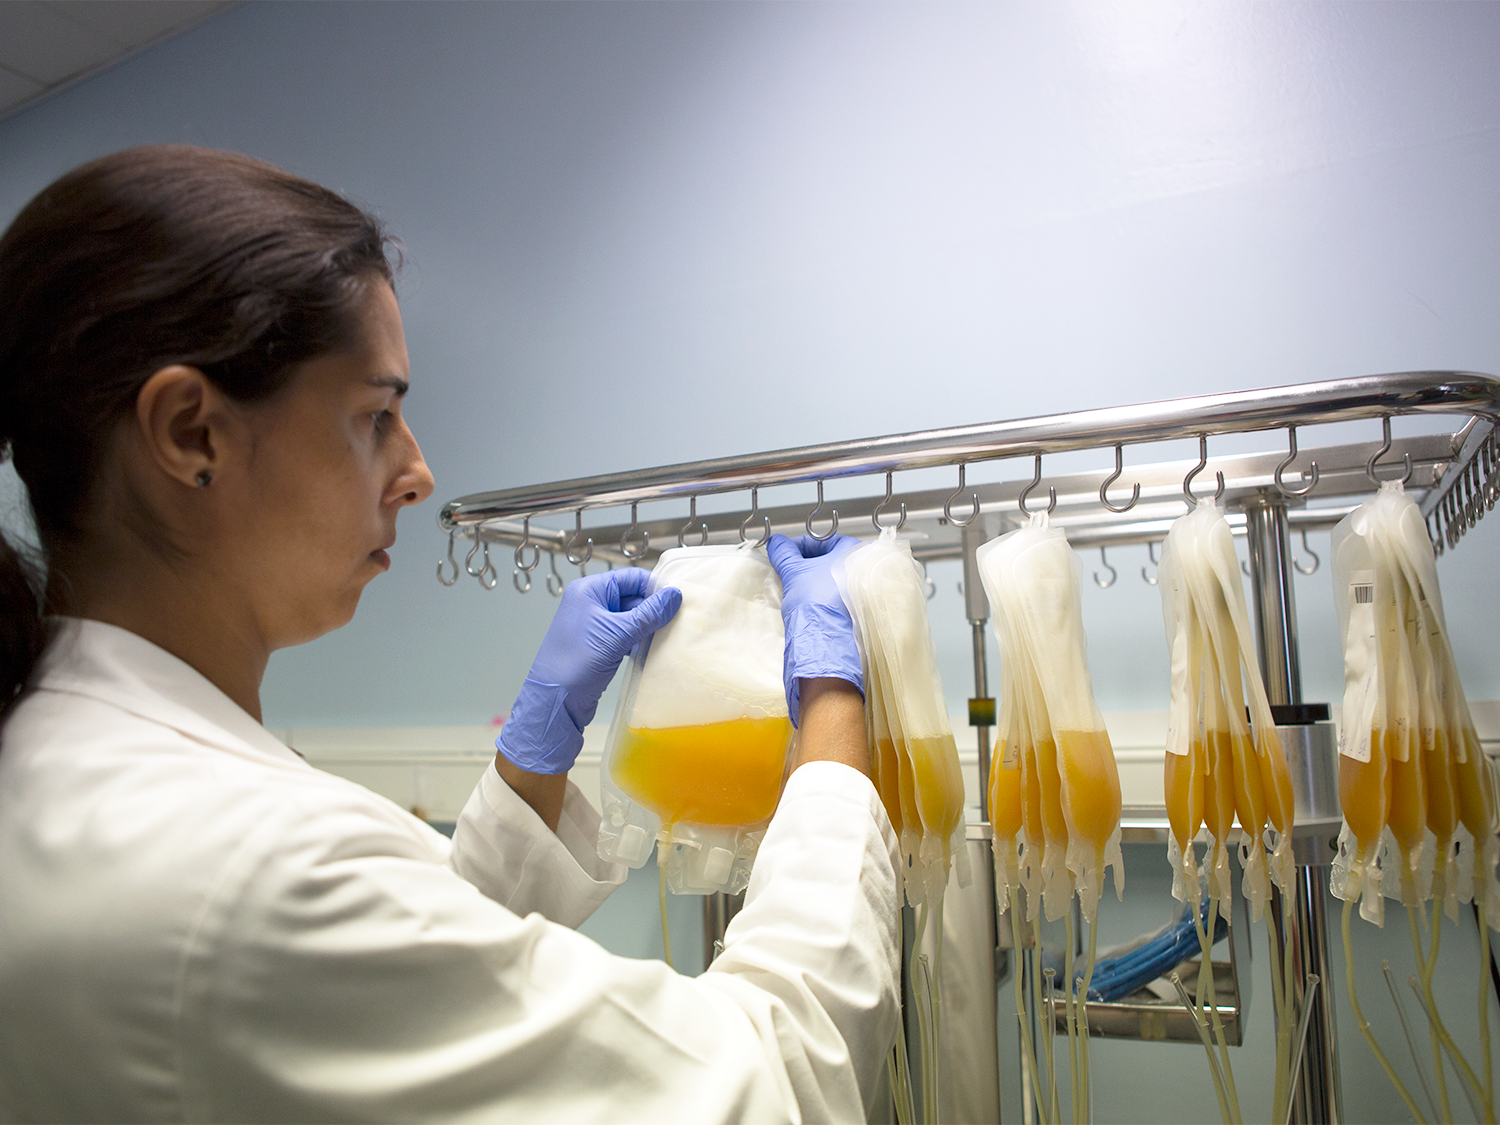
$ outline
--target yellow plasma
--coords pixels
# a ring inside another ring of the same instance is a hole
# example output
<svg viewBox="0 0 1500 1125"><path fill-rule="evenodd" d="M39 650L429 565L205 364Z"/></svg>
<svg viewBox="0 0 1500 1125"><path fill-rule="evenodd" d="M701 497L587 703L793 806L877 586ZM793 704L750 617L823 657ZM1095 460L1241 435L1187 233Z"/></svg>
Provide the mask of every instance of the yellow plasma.
<svg viewBox="0 0 1500 1125"><path fill-rule="evenodd" d="M1058 767L1056 742L1050 738L1036 740L1035 747L1041 802L1041 818L1044 839L1049 842L1066 845L1069 837L1061 800L1061 781Z"/></svg>
<svg viewBox="0 0 1500 1125"><path fill-rule="evenodd" d="M910 757L902 751L902 747L893 741L892 756L896 759L898 766L898 797L904 831L912 832L920 836L923 831L923 825L916 795L916 779Z"/></svg>
<svg viewBox="0 0 1500 1125"><path fill-rule="evenodd" d="M1208 768L1205 783L1204 820L1213 839L1221 843L1227 839L1234 822L1235 810L1232 752L1228 731L1208 731L1203 743Z"/></svg>
<svg viewBox="0 0 1500 1125"><path fill-rule="evenodd" d="M1256 732L1256 745L1266 806L1266 814L1271 824L1280 833L1289 832L1294 816L1294 791L1282 744L1273 729L1261 729Z"/></svg>
<svg viewBox="0 0 1500 1125"><path fill-rule="evenodd" d="M1039 844L1045 840L1043 820L1043 802L1039 767L1037 763L1034 745L1024 745L1020 753L1022 782L1022 820L1026 839Z"/></svg>
<svg viewBox="0 0 1500 1125"><path fill-rule="evenodd" d="M1399 740L1398 735L1392 742L1388 765L1391 794L1387 822L1403 854L1408 854L1424 840L1427 824L1424 779L1416 737L1407 737L1407 760L1401 761L1398 756Z"/></svg>
<svg viewBox="0 0 1500 1125"><path fill-rule="evenodd" d="M1233 775L1236 814L1241 826L1253 840L1260 841L1266 822L1266 804L1259 762L1248 734L1231 736Z"/></svg>
<svg viewBox="0 0 1500 1125"><path fill-rule="evenodd" d="M915 797L925 833L946 841L958 827L963 817L964 789L953 736L948 733L934 738L918 738L909 740L906 747L911 759L915 785Z"/></svg>
<svg viewBox="0 0 1500 1125"><path fill-rule="evenodd" d="M1341 807L1346 821L1359 846L1358 854L1361 859L1368 858L1387 822L1391 796L1391 779L1387 763L1390 737L1384 730L1372 731L1370 762L1362 762L1341 753L1339 760L1339 787Z"/></svg>
<svg viewBox="0 0 1500 1125"><path fill-rule="evenodd" d="M788 718L742 719L719 723L665 728L627 728L609 768L615 783L633 800L657 814L665 826L681 822L715 825L750 825L769 819L778 799L792 727Z"/></svg>
<svg viewBox="0 0 1500 1125"><path fill-rule="evenodd" d="M1462 731L1466 752L1466 761L1459 762L1455 754L1452 759L1459 800L1459 818L1476 840L1483 840L1489 832L1492 807L1492 799L1488 785L1488 774L1484 765L1483 751L1471 728Z"/></svg>
<svg viewBox="0 0 1500 1125"><path fill-rule="evenodd" d="M1164 773L1165 801L1172 831L1180 851L1185 855L1203 823L1204 771L1201 742L1194 741L1188 754L1167 753Z"/></svg>
<svg viewBox="0 0 1500 1125"><path fill-rule="evenodd" d="M1119 824L1122 804L1121 791L1112 749L1107 733L1103 730L1056 730L1057 762L1061 779L1065 781L1067 815L1073 831L1101 857L1106 843Z"/></svg>
<svg viewBox="0 0 1500 1125"><path fill-rule="evenodd" d="M878 792L898 839L903 827L899 791L899 767L893 743L888 739L878 739L874 745L875 780Z"/></svg>
<svg viewBox="0 0 1500 1125"><path fill-rule="evenodd" d="M1425 787L1427 823L1439 842L1447 841L1456 829L1458 822L1458 810L1454 775L1449 752L1447 732L1441 729L1422 733L1420 751Z"/></svg>
<svg viewBox="0 0 1500 1125"><path fill-rule="evenodd" d="M1020 768L1006 768L1002 766L1005 749L1004 740L998 740L991 761L991 769L989 781L989 811L995 837L1004 840L1013 840L1021 830L1023 822L1023 797L1022 772Z"/></svg>
<svg viewBox="0 0 1500 1125"><path fill-rule="evenodd" d="M962 777L957 768L957 756L952 735L937 738L917 739L900 745L889 739L879 739L876 744L876 759L880 766L877 787L898 834L903 825L913 831L948 838L956 828L963 813Z"/></svg>

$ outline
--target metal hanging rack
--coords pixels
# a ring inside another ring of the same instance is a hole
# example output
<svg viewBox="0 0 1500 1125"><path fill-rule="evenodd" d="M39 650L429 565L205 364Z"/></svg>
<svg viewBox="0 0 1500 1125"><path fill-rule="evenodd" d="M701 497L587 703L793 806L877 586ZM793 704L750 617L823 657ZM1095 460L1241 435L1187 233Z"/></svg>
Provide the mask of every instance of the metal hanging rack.
<svg viewBox="0 0 1500 1125"><path fill-rule="evenodd" d="M1384 480L1399 478L1416 494L1436 551L1452 549L1500 499L1500 381L1477 373L1430 371L1377 375L933 430L692 462L468 495L444 504L438 520L450 539L437 578L451 586L466 572L490 590L499 584L491 548L512 549L514 587L525 593L544 553L551 556L546 588L560 595L564 582L555 564L649 565L663 549L686 543L756 542L776 532L824 537L837 531L867 535L884 526L921 528L912 553L920 560L963 559L966 614L973 630L975 689L969 716L977 731L980 777L985 778L995 701L989 698L984 636L988 610L973 561L976 548L1036 510L1045 483L1048 511L1076 548L1100 550L1099 586L1114 586L1116 573L1104 550L1137 543L1152 552L1183 509L1210 486L1247 542L1261 669L1273 708L1297 709L1303 703L1291 571L1307 573L1318 564L1305 535L1332 526ZM1291 924L1278 934L1293 954L1296 981L1315 973L1327 982L1329 963L1320 866L1329 860L1321 839L1301 841ZM1311 996L1312 1022L1293 1107L1294 1121L1339 1121L1341 1113L1333 1008L1326 989ZM1361 421L1380 423L1380 441L1298 450L1298 428ZM1113 450L1113 470L1044 477L1044 456L1095 449ZM1185 439L1198 441L1198 459L1127 466L1125 447ZM1272 452L1210 456L1209 442L1228 434L1286 431ZM1301 823L1304 805L1323 800L1337 761L1318 761L1295 775ZM895 473L957 466L957 488L897 493ZM1015 482L970 484L965 475L977 463L1025 457L1029 475ZM1452 431L1395 438L1390 420L1399 414L1456 418ZM816 485L816 503L760 508L761 488L801 484ZM883 487L864 497L824 500L827 481L873 475ZM749 509L700 515L699 498L748 491ZM631 520L584 529L584 512L627 506ZM641 505L686 501L688 513L642 519ZM1288 537L1298 531L1313 568L1293 561ZM573 516L571 530L532 526L537 517ZM454 552L458 538L471 542L460 562ZM1141 566L1142 580L1155 585L1154 573Z"/></svg>

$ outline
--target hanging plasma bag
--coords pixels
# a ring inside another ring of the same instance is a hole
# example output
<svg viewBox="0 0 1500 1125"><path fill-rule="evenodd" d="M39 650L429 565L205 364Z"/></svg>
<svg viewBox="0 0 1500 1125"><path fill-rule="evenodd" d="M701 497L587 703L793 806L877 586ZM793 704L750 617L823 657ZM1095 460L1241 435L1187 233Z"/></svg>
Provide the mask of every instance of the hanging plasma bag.
<svg viewBox="0 0 1500 1125"><path fill-rule="evenodd" d="M642 868L655 844L668 887L677 894L737 893L746 887L754 857L780 793L792 738L782 676L784 640L780 582L763 549L747 546L701 546L664 551L653 572L650 590L675 586L683 595L678 615L636 650L611 728L601 781L602 816L598 849L604 859Z"/></svg>

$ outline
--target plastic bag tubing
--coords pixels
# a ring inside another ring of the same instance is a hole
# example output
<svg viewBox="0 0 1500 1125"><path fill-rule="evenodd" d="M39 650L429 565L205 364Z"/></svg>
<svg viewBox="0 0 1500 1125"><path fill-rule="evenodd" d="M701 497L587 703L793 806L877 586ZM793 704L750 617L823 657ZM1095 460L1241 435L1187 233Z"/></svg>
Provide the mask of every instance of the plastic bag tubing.
<svg viewBox="0 0 1500 1125"><path fill-rule="evenodd" d="M657 843L668 887L676 893L737 892L747 886L751 864L784 780L792 734L782 681L784 632L780 610L781 586L763 551L752 547L704 546L665 551L653 572L651 589L674 586L684 594L680 613L634 654L612 725L601 783L600 856L639 868Z"/></svg>

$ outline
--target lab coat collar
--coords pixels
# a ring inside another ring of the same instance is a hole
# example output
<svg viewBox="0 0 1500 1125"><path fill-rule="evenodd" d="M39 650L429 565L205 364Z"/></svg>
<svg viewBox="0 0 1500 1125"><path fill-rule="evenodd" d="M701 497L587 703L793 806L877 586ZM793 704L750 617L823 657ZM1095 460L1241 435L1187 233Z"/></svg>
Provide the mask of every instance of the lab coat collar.
<svg viewBox="0 0 1500 1125"><path fill-rule="evenodd" d="M52 635L33 682L34 690L70 693L100 700L136 716L169 727L194 740L218 748L302 769L312 768L190 665L146 639L119 627L92 620L67 617L51 617Z"/></svg>

